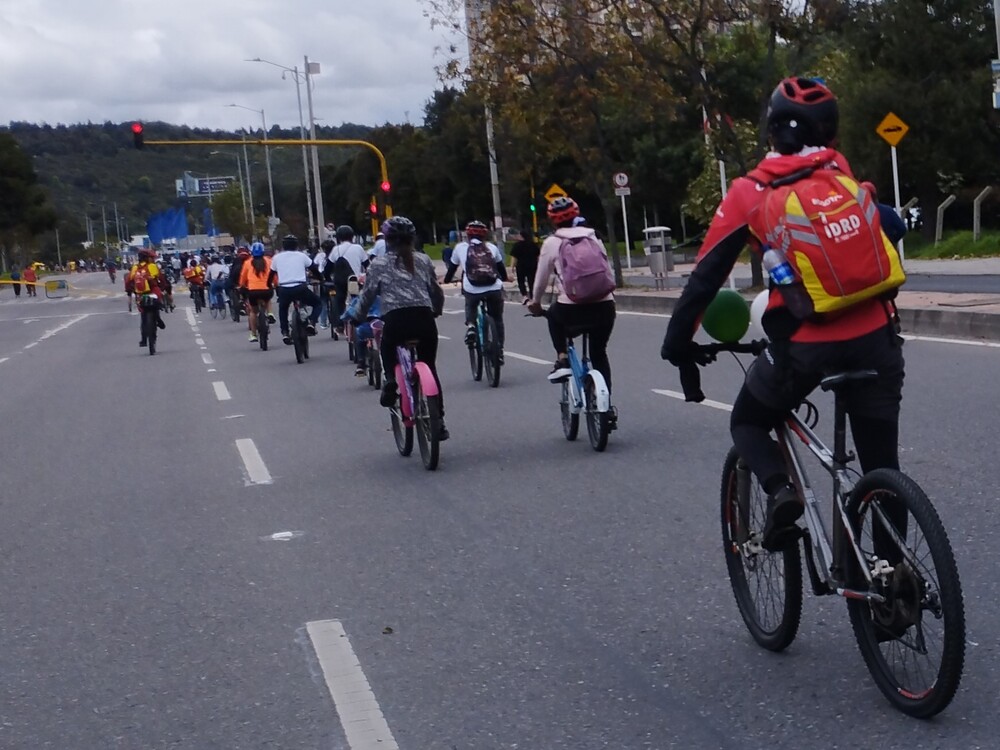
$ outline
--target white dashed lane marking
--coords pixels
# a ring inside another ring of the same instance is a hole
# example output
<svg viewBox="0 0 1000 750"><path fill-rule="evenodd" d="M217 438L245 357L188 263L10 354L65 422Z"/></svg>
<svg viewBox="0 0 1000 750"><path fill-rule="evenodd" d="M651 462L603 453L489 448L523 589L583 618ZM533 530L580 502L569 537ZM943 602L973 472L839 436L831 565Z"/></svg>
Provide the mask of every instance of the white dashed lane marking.
<svg viewBox="0 0 1000 750"><path fill-rule="evenodd" d="M273 480L253 440L247 438L236 440L236 445L244 464L248 478L248 484L271 484Z"/></svg>
<svg viewBox="0 0 1000 750"><path fill-rule="evenodd" d="M226 385L223 381L214 381L212 384L216 396L218 400L223 401L231 400L231 396Z"/></svg>
<svg viewBox="0 0 1000 750"><path fill-rule="evenodd" d="M698 405L717 409L728 412L732 411L732 405L708 399L701 401ZM675 391L662 389L651 389L654 393L683 401L685 401L684 393Z"/></svg>
<svg viewBox="0 0 1000 750"><path fill-rule="evenodd" d="M207 353L202 353L202 357L204 364L208 365L209 364L215 364L211 354Z"/></svg>
<svg viewBox="0 0 1000 750"><path fill-rule="evenodd" d="M320 663L324 678L344 730L350 750L399 750L397 744L340 620L335 620L307 622L306 629Z"/></svg>

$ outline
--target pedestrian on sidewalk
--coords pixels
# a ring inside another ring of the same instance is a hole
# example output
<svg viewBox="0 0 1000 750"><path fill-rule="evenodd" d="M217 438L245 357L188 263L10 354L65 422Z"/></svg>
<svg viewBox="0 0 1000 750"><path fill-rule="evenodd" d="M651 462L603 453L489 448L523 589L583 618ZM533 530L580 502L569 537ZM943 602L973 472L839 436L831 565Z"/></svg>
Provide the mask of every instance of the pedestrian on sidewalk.
<svg viewBox="0 0 1000 750"><path fill-rule="evenodd" d="M526 304L531 298L540 255L540 249L533 236L529 230L522 230L518 239L511 249L510 254L512 261L511 267L516 273L518 288Z"/></svg>
<svg viewBox="0 0 1000 750"><path fill-rule="evenodd" d="M24 269L23 278L26 288L27 296L32 297L36 297L37 295L36 285L37 279L37 273L32 265L28 264Z"/></svg>
<svg viewBox="0 0 1000 750"><path fill-rule="evenodd" d="M19 271L15 268L11 272L10 276L15 296L15 298L19 298L21 291L21 276Z"/></svg>

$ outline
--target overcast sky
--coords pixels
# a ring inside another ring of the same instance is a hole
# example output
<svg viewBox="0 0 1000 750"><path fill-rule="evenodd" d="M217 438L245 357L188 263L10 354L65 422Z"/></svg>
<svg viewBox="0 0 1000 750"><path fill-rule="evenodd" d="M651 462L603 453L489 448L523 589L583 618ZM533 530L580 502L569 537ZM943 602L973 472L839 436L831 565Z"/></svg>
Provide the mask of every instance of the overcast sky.
<svg viewBox="0 0 1000 750"><path fill-rule="evenodd" d="M432 29L420 0L0 0L0 122L66 123L143 120L232 130L260 123L260 114L222 105L233 103L264 111L268 126L298 127L296 89L291 73L283 80L280 68L243 60L258 57L302 70L304 54L321 65L321 75L314 78L314 112L323 125L422 122L424 104L440 86L434 69L446 59L439 50L450 43L442 29ZM303 111L308 119L305 90L302 86Z"/></svg>

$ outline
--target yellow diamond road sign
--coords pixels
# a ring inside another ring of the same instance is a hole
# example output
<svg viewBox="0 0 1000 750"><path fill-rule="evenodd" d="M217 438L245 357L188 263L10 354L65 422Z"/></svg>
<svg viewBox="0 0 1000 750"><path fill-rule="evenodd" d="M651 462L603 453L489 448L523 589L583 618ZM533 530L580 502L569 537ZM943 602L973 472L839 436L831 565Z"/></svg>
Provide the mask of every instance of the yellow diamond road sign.
<svg viewBox="0 0 1000 750"><path fill-rule="evenodd" d="M556 198L562 196L567 196L566 191L557 184L553 183L544 194L546 201L550 203Z"/></svg>
<svg viewBox="0 0 1000 750"><path fill-rule="evenodd" d="M891 112L880 122L876 129L876 133L886 141L891 146L896 147L908 131L909 127L897 116Z"/></svg>

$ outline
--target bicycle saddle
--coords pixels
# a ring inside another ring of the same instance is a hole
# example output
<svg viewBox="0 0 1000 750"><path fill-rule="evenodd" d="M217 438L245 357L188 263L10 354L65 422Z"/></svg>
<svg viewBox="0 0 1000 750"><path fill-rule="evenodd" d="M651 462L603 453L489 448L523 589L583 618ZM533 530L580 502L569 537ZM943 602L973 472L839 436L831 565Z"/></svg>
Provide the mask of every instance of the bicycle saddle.
<svg viewBox="0 0 1000 750"><path fill-rule="evenodd" d="M857 382L876 379L878 376L878 372L874 370L861 370L859 371L848 371L828 376L821 380L820 386L823 391L837 390L847 384Z"/></svg>

